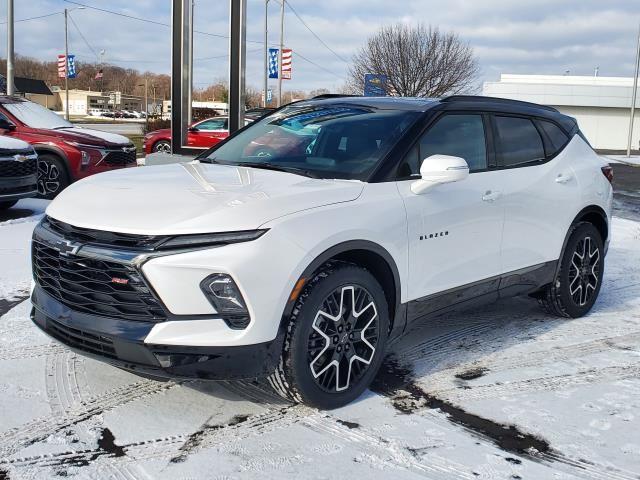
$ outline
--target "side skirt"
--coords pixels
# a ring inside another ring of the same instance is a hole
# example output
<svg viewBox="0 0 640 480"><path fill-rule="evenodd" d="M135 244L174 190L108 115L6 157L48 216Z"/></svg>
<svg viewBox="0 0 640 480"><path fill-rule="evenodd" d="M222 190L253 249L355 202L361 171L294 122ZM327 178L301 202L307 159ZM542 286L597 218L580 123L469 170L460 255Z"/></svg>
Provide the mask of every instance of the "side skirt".
<svg viewBox="0 0 640 480"><path fill-rule="evenodd" d="M543 286L552 282L555 274L558 261L550 261L485 279L424 297L406 303L407 315L407 325L416 321L454 311L463 310L473 307L493 302L501 298L533 293Z"/></svg>

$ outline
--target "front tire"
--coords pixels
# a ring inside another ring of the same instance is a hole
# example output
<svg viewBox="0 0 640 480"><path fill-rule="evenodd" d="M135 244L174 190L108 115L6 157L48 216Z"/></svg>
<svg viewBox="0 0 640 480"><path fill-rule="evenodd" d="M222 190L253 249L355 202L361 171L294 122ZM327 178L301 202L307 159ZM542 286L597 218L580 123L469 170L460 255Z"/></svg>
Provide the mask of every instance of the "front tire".
<svg viewBox="0 0 640 480"><path fill-rule="evenodd" d="M603 240L599 232L592 223L580 222L572 227L556 276L552 284L548 285L540 294L539 301L547 313L563 317L576 318L583 316L591 310L598 296L601 286L605 262Z"/></svg>
<svg viewBox="0 0 640 480"><path fill-rule="evenodd" d="M70 179L66 167L61 159L55 156L47 154L40 154L38 158L38 192L40 198L51 199L55 198L60 192L70 184Z"/></svg>
<svg viewBox="0 0 640 480"><path fill-rule="evenodd" d="M372 274L361 267L337 261L326 266L310 280L297 301L288 323L283 353L277 368L270 378L270 382L277 392L287 399L324 409L333 409L344 405L356 399L367 387L376 375L384 356L389 326L388 306L383 289Z"/></svg>

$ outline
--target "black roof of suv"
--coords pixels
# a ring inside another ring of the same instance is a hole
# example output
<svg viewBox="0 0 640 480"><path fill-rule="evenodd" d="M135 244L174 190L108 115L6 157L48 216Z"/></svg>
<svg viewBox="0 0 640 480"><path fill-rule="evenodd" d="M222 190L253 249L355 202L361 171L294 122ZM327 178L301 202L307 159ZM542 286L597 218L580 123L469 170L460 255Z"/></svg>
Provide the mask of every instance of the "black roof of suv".
<svg viewBox="0 0 640 480"><path fill-rule="evenodd" d="M309 100L304 100L298 103L303 105L308 102L330 104L342 104L361 105L381 109L404 110L422 112L435 109L440 110L457 110L480 111L532 116L551 119L563 126L569 133L576 128L576 120L561 113L553 107L522 101L495 97L456 95L440 98L390 97L372 97L332 94L328 94L315 97Z"/></svg>

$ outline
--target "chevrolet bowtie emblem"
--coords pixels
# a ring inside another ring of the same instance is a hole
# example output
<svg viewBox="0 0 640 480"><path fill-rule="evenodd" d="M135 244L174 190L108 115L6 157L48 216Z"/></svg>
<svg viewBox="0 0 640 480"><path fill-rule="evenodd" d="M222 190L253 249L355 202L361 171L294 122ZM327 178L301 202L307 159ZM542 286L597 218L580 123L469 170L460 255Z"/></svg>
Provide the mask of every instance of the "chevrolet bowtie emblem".
<svg viewBox="0 0 640 480"><path fill-rule="evenodd" d="M24 162L28 160L28 157L24 155L20 154L17 154L13 156L14 160L18 162Z"/></svg>
<svg viewBox="0 0 640 480"><path fill-rule="evenodd" d="M71 255L75 255L79 251L82 246L81 244L73 242L66 240L62 241L58 241L55 243L55 247L60 253L62 255L66 256Z"/></svg>

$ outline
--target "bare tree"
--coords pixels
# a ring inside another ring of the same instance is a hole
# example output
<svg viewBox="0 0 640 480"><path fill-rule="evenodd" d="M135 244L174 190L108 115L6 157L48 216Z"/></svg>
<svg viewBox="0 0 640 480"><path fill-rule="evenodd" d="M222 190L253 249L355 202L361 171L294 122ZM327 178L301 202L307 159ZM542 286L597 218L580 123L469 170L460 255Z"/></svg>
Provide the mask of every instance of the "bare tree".
<svg viewBox="0 0 640 480"><path fill-rule="evenodd" d="M388 94L397 96L436 97L453 94L472 89L474 81L478 74L478 66L471 47L460 39L456 33L441 33L438 29L420 25L414 27L402 23L383 27L367 40L366 44L355 56L349 73L350 77L349 90L360 93L363 91L365 74L386 74Z"/></svg>

